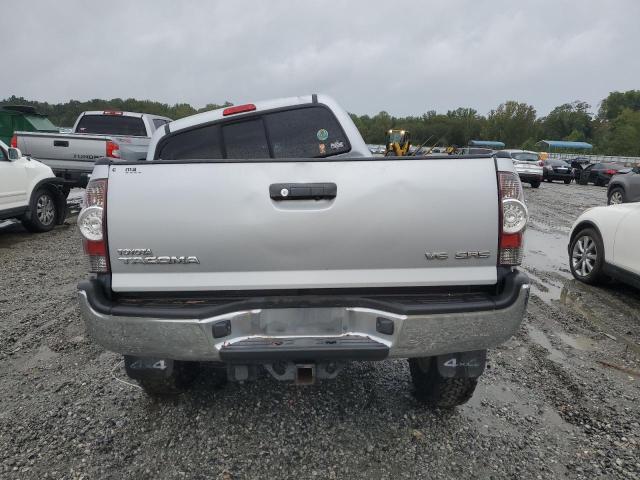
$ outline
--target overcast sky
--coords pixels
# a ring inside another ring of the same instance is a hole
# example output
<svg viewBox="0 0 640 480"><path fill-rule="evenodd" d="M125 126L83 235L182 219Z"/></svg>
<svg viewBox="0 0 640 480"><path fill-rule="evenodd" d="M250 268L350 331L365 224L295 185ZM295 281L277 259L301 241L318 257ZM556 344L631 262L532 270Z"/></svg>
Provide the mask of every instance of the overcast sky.
<svg viewBox="0 0 640 480"><path fill-rule="evenodd" d="M543 115L557 105L578 99L588 101L596 111L598 102L613 90L640 89L640 0L515 1L511 0L385 1L239 1L61 1L6 0L2 2L4 17L0 54L4 61L0 97L15 95L54 103L77 99L131 97L172 103L187 102L197 107L228 100L235 103L318 92L331 94L351 112L372 114L384 109L394 115L420 114L428 110L444 111L467 105L484 114L507 99L529 102Z"/></svg>

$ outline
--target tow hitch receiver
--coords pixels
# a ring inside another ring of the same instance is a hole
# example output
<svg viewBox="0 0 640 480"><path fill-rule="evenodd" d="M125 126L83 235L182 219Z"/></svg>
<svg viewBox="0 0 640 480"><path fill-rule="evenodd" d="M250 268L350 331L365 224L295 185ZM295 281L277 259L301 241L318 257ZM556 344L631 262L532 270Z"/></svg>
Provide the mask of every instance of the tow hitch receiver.
<svg viewBox="0 0 640 480"><path fill-rule="evenodd" d="M298 385L310 385L315 383L316 371L315 364L297 364L295 368L296 370L296 374L295 383Z"/></svg>
<svg viewBox="0 0 640 480"><path fill-rule="evenodd" d="M441 355L436 357L439 372L443 377L450 378L477 378L483 373L486 363L486 350L474 351Z"/></svg>

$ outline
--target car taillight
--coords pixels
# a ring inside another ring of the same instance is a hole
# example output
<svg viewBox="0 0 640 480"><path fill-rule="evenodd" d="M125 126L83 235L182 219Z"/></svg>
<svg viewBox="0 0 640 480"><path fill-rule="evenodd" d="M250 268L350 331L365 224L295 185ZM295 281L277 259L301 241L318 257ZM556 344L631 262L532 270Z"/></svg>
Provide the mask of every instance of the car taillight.
<svg viewBox="0 0 640 480"><path fill-rule="evenodd" d="M618 172L616 170L610 169L608 170L607 170L603 173L610 175L614 175Z"/></svg>
<svg viewBox="0 0 640 480"><path fill-rule="evenodd" d="M500 217L499 246L498 265L507 266L521 265L524 251L523 238L524 233L528 220L528 210L524 202L524 196L522 186L519 177L515 174L511 172L498 172L498 179L500 195L501 214Z"/></svg>
<svg viewBox="0 0 640 480"><path fill-rule="evenodd" d="M80 232L83 237L84 252L88 256L90 271L96 273L104 273L110 271L106 238L107 183L107 179L91 180L86 187L84 201L84 205L78 217L78 224Z"/></svg>
<svg viewBox="0 0 640 480"><path fill-rule="evenodd" d="M106 157L115 158L120 158L119 146L118 144L110 140L106 142Z"/></svg>
<svg viewBox="0 0 640 480"><path fill-rule="evenodd" d="M544 166L544 162L542 161L538 161L538 165L540 166Z"/></svg>
<svg viewBox="0 0 640 480"><path fill-rule="evenodd" d="M246 105L242 105L229 107L223 110L223 116L233 115L234 114L247 112L256 110L256 106L253 104L244 104Z"/></svg>
<svg viewBox="0 0 640 480"><path fill-rule="evenodd" d="M17 135L13 135L11 138L10 145L11 148L18 148L17 141Z"/></svg>

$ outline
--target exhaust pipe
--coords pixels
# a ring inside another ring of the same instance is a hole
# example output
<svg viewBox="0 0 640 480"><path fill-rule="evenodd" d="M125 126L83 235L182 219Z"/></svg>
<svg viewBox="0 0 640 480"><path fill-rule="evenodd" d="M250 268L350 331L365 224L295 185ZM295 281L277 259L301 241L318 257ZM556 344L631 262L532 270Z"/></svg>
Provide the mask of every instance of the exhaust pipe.
<svg viewBox="0 0 640 480"><path fill-rule="evenodd" d="M316 373L316 368L315 364L297 364L295 370L295 385L311 385L315 383Z"/></svg>

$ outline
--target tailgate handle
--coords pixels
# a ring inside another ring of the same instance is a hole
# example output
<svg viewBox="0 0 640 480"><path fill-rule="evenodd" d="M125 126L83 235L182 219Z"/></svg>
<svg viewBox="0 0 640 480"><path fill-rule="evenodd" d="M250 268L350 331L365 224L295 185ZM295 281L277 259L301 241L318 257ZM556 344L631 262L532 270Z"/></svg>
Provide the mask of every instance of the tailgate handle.
<svg viewBox="0 0 640 480"><path fill-rule="evenodd" d="M53 144L55 148L56 147L67 147L69 146L69 142L68 141L58 140L54 140Z"/></svg>
<svg viewBox="0 0 640 480"><path fill-rule="evenodd" d="M316 200L327 199L334 199L337 195L337 185L334 183L278 183L276 184L271 184L269 188L269 192L271 199L279 201L292 200L299 200L312 199Z"/></svg>

